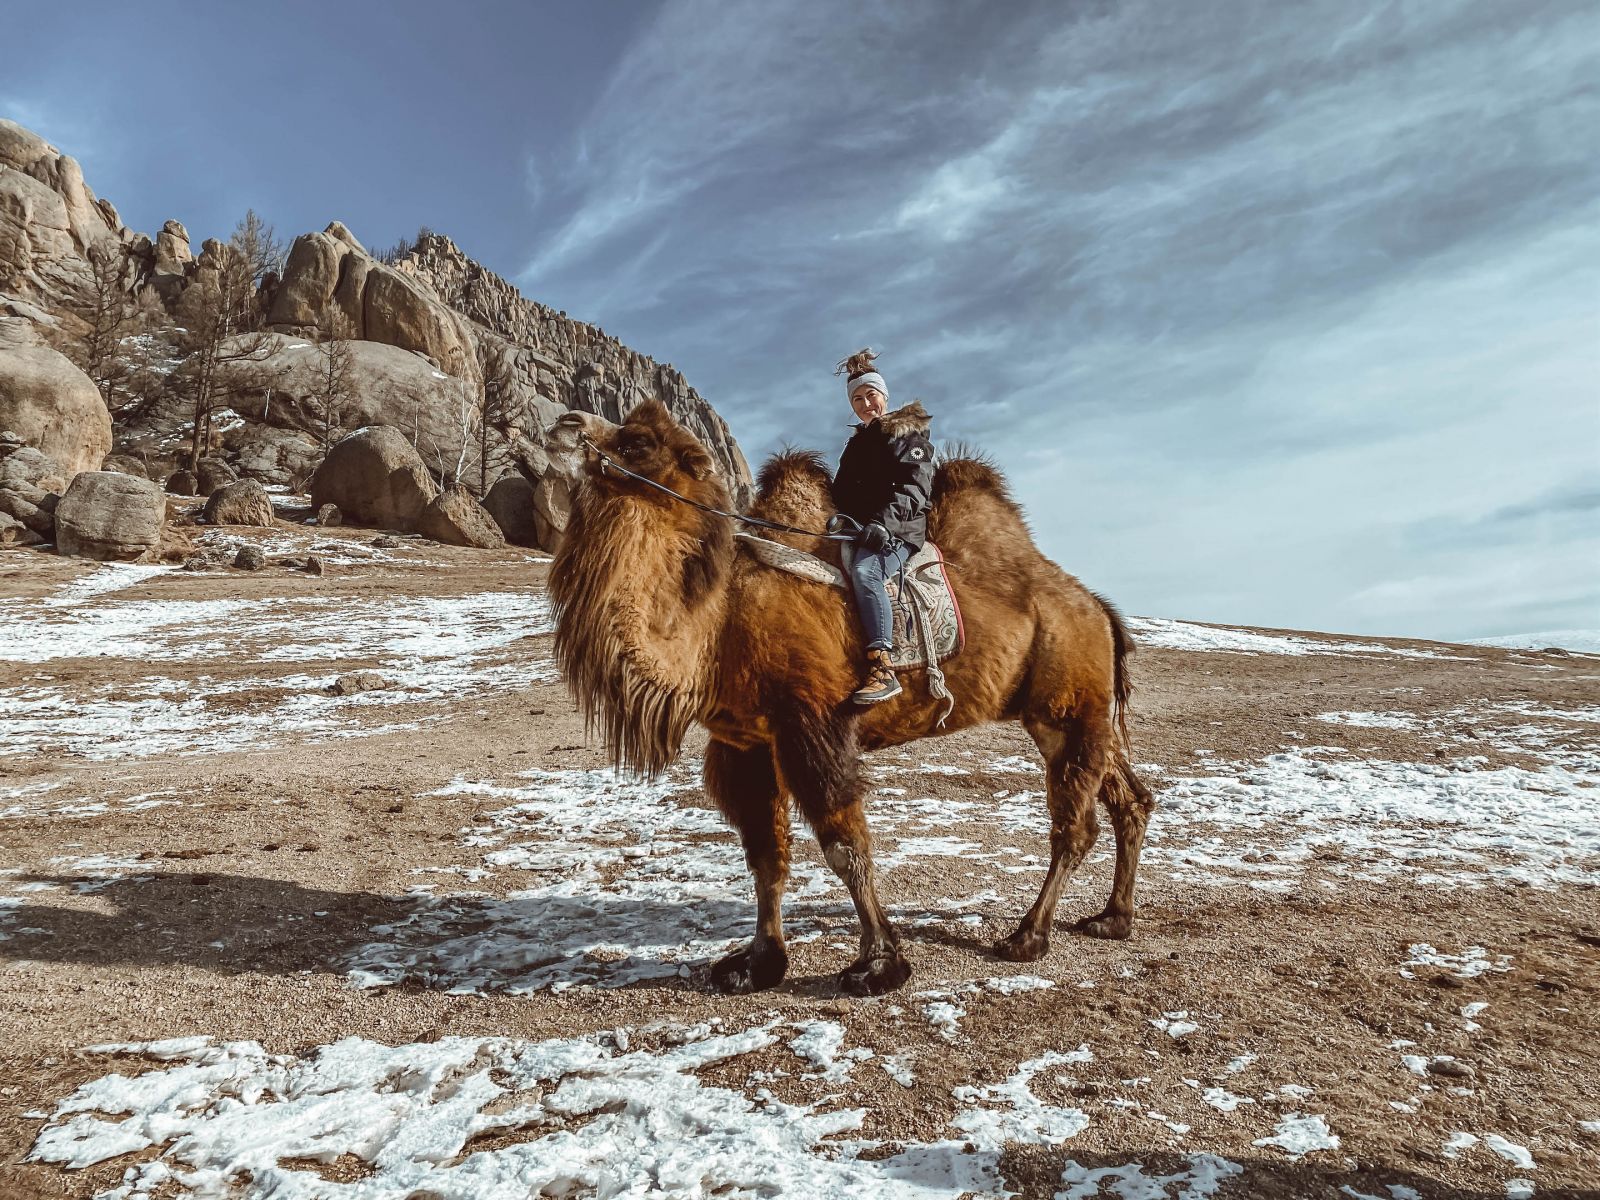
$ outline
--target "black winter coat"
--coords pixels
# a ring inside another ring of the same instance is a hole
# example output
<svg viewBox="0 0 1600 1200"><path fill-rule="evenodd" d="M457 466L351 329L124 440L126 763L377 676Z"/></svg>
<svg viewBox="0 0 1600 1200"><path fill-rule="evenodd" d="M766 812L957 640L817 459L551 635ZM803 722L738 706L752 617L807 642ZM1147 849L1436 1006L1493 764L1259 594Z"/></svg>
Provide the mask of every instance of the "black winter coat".
<svg viewBox="0 0 1600 1200"><path fill-rule="evenodd" d="M835 508L864 525L876 522L915 551L921 549L927 539L926 520L932 494L934 471L934 452L929 436L931 420L919 401L885 414L868 425L857 425L840 458L832 489Z"/></svg>

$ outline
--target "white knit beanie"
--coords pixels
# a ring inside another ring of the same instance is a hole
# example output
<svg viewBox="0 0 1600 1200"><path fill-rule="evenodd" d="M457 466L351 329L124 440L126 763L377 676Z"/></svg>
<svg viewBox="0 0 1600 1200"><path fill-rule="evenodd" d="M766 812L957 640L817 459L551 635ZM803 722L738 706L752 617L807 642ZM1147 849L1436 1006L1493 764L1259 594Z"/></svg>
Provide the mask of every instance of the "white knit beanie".
<svg viewBox="0 0 1600 1200"><path fill-rule="evenodd" d="M887 385L882 375L875 371L870 371L850 377L847 381L847 397L852 398L859 389L868 386L872 387L879 391L887 402L889 395Z"/></svg>

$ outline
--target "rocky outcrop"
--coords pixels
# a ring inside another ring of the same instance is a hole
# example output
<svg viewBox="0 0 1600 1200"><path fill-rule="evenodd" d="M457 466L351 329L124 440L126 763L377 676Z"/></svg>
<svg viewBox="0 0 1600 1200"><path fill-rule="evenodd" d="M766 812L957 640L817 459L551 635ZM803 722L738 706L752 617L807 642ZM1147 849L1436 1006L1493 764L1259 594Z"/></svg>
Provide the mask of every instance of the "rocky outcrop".
<svg viewBox="0 0 1600 1200"><path fill-rule="evenodd" d="M54 534L54 512L65 486L60 465L36 448L23 445L13 432L0 433L0 511L12 525L26 529L31 536L24 536L12 529L10 544L28 544L51 539Z"/></svg>
<svg viewBox="0 0 1600 1200"><path fill-rule="evenodd" d="M322 398L325 357L316 344L300 337L269 333L267 359L240 369L236 381L225 366L221 372L230 385L244 388L231 402L243 421L223 435L223 446L240 471L270 484L301 485L321 458L325 419ZM347 372L346 393L333 416L335 437L343 429L384 425L403 430L435 476L448 475L462 460L464 416L476 401L467 384L444 374L419 355L373 341L344 342ZM511 465L504 437L496 435L491 444L490 475Z"/></svg>
<svg viewBox="0 0 1600 1200"><path fill-rule="evenodd" d="M0 429L11 430L58 462L66 476L98 468L112 446L112 420L94 383L65 356L44 344L32 322L16 317L0 318Z"/></svg>
<svg viewBox="0 0 1600 1200"><path fill-rule="evenodd" d="M311 479L310 494L313 509L329 503L337 505L346 522L410 531L440 491L415 450L400 430L385 426L359 429L334 445Z"/></svg>
<svg viewBox="0 0 1600 1200"><path fill-rule="evenodd" d="M500 477L490 489L483 502L483 507L493 519L508 543L531 548L545 548L540 538L534 507L534 486L520 473L511 473Z"/></svg>
<svg viewBox="0 0 1600 1200"><path fill-rule="evenodd" d="M426 235L395 269L425 282L446 304L498 337L506 352L519 402L525 406L532 395L562 411L577 408L619 423L642 399L658 398L680 422L704 443L721 464L737 501L743 504L750 494L751 473L725 422L676 369L629 348L600 329L524 297L513 285L466 256L447 236ZM547 430L559 411L540 423Z"/></svg>
<svg viewBox="0 0 1600 1200"><path fill-rule="evenodd" d="M202 511L202 521L215 525L239 525L271 527L275 524L275 516L270 497L263 485L253 479L242 479L223 485L210 495Z"/></svg>
<svg viewBox="0 0 1600 1200"><path fill-rule="evenodd" d="M55 542L59 554L103 560L126 560L151 558L159 551L166 518L166 499L160 488L149 481L114 472L85 471L75 476L55 511Z"/></svg>
<svg viewBox="0 0 1600 1200"><path fill-rule="evenodd" d="M295 240L267 318L270 329L299 334L319 329L337 331L336 318L347 337L390 345L424 355L442 372L470 383L478 378L475 335L466 321L442 302L424 280L403 274L371 257L343 225L335 221L324 232L305 234Z"/></svg>
<svg viewBox="0 0 1600 1200"><path fill-rule="evenodd" d="M489 513L466 490L454 488L440 494L424 509L415 526L415 532L447 544L489 549L502 548L507 542L501 530Z"/></svg>
<svg viewBox="0 0 1600 1200"><path fill-rule="evenodd" d="M88 283L87 249L103 240L122 241L125 233L113 207L95 197L85 183L79 164L37 135L8 120L0 119L0 292L20 300L44 300L46 309L62 297L80 294Z"/></svg>
<svg viewBox="0 0 1600 1200"><path fill-rule="evenodd" d="M475 483L517 471L534 486L541 542L557 538L571 488L564 475L552 480L543 440L558 417L573 408L618 420L645 397L658 398L711 449L728 476L737 504L748 498L751 475L724 422L674 368L634 352L598 328L526 299L512 285L467 257L449 238L428 234L393 264L372 257L350 230L337 221L295 240L281 278L268 274L257 297L266 326L282 336L276 361L228 400L237 415L223 414L221 450L236 471L272 484L303 486L331 436L315 396L312 331L342 333L353 354L352 382L338 428L385 424L402 430L438 484ZM168 220L153 240L123 226L113 207L90 193L75 161L16 124L0 120L0 315L50 329L53 341L81 336L93 278L91 249L108 246L122 250L118 285L153 324L178 312L184 296L218 262L223 244L208 239L197 256L184 225ZM137 352L129 351L144 402L117 430L116 450L140 457L147 473L161 479L182 463L190 415L177 392L160 385L181 362L177 352L142 326ZM98 462L51 444L69 471L98 468ZM219 480L199 479L201 495Z"/></svg>

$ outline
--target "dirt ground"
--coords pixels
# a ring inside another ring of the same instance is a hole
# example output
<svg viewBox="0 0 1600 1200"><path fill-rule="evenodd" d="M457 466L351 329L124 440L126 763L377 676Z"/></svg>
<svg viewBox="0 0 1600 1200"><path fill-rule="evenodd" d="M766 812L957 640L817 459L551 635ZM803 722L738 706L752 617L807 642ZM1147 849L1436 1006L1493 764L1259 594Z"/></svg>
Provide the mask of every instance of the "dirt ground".
<svg viewBox="0 0 1600 1200"><path fill-rule="evenodd" d="M990 953L1032 899L1049 850L1037 755L1020 727L994 726L871 756L872 811L885 896L898 918L915 975L901 993L862 1001L835 986L856 939L847 899L804 838L790 895L791 975L774 992L730 997L708 991L706 962L754 926L740 859L695 782L699 741L660 793L612 781L550 664L544 560L522 552L462 551L411 538L380 552L366 529L313 530L285 522L278 530L205 534L325 557L326 572L107 568L30 550L0 557L0 1196L406 1196L611 1194L582 1174L512 1192L394 1182L371 1137L308 1158L284 1146L277 1186L258 1168L217 1167L225 1192L140 1170L157 1161L200 1169L176 1130L79 1168L37 1153L77 1089L112 1074L155 1077L184 1058L90 1047L193 1037L249 1043L305 1064L342 1038L405 1047L453 1038L600 1043L640 1056L718 1033L767 1029L764 1043L696 1065L683 1084L788 1121L861 1109L847 1135L817 1134L793 1170L872 1170L881 1159L936 1145L997 1173L986 1191L1051 1196L1600 1196L1600 790L1600 657L1308 635L1311 647L1262 630L1260 641L1183 650L1165 624L1142 624L1132 728L1136 760L1159 797L1132 939L1088 941L1066 927L1099 907L1110 884L1110 831L1067 891L1050 956L1024 968ZM559 1127L581 1131L581 1113L480 1132L428 1170L519 1153ZM87 1101L99 1146L137 1122ZM341 697L325 691L332 679L367 670L386 686ZM222 1111L198 1093L179 1106L191 1132ZM628 1195L674 1190L663 1173Z"/></svg>

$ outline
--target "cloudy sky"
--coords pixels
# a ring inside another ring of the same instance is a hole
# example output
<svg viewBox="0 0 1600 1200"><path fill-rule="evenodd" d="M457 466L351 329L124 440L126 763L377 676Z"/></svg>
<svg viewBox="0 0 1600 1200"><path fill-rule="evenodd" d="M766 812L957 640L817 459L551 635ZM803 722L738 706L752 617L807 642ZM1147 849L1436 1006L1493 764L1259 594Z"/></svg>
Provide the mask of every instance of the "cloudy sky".
<svg viewBox="0 0 1600 1200"><path fill-rule="evenodd" d="M196 238L225 232L249 204L290 235L342 219L370 244L388 244L426 222L536 298L591 321L682 371L723 412L753 461L788 441L836 451L849 419L832 363L861 344L879 348L894 402L922 398L942 435L985 446L1011 477L1047 553L1132 612L1310 629L1457 638L1600 625L1600 7L1586 1L1371 3L1360 0L859 5L825 0L636 4L453 4L179 5L31 6L9 17L0 109L80 158L91 185L146 231L177 216Z"/></svg>

